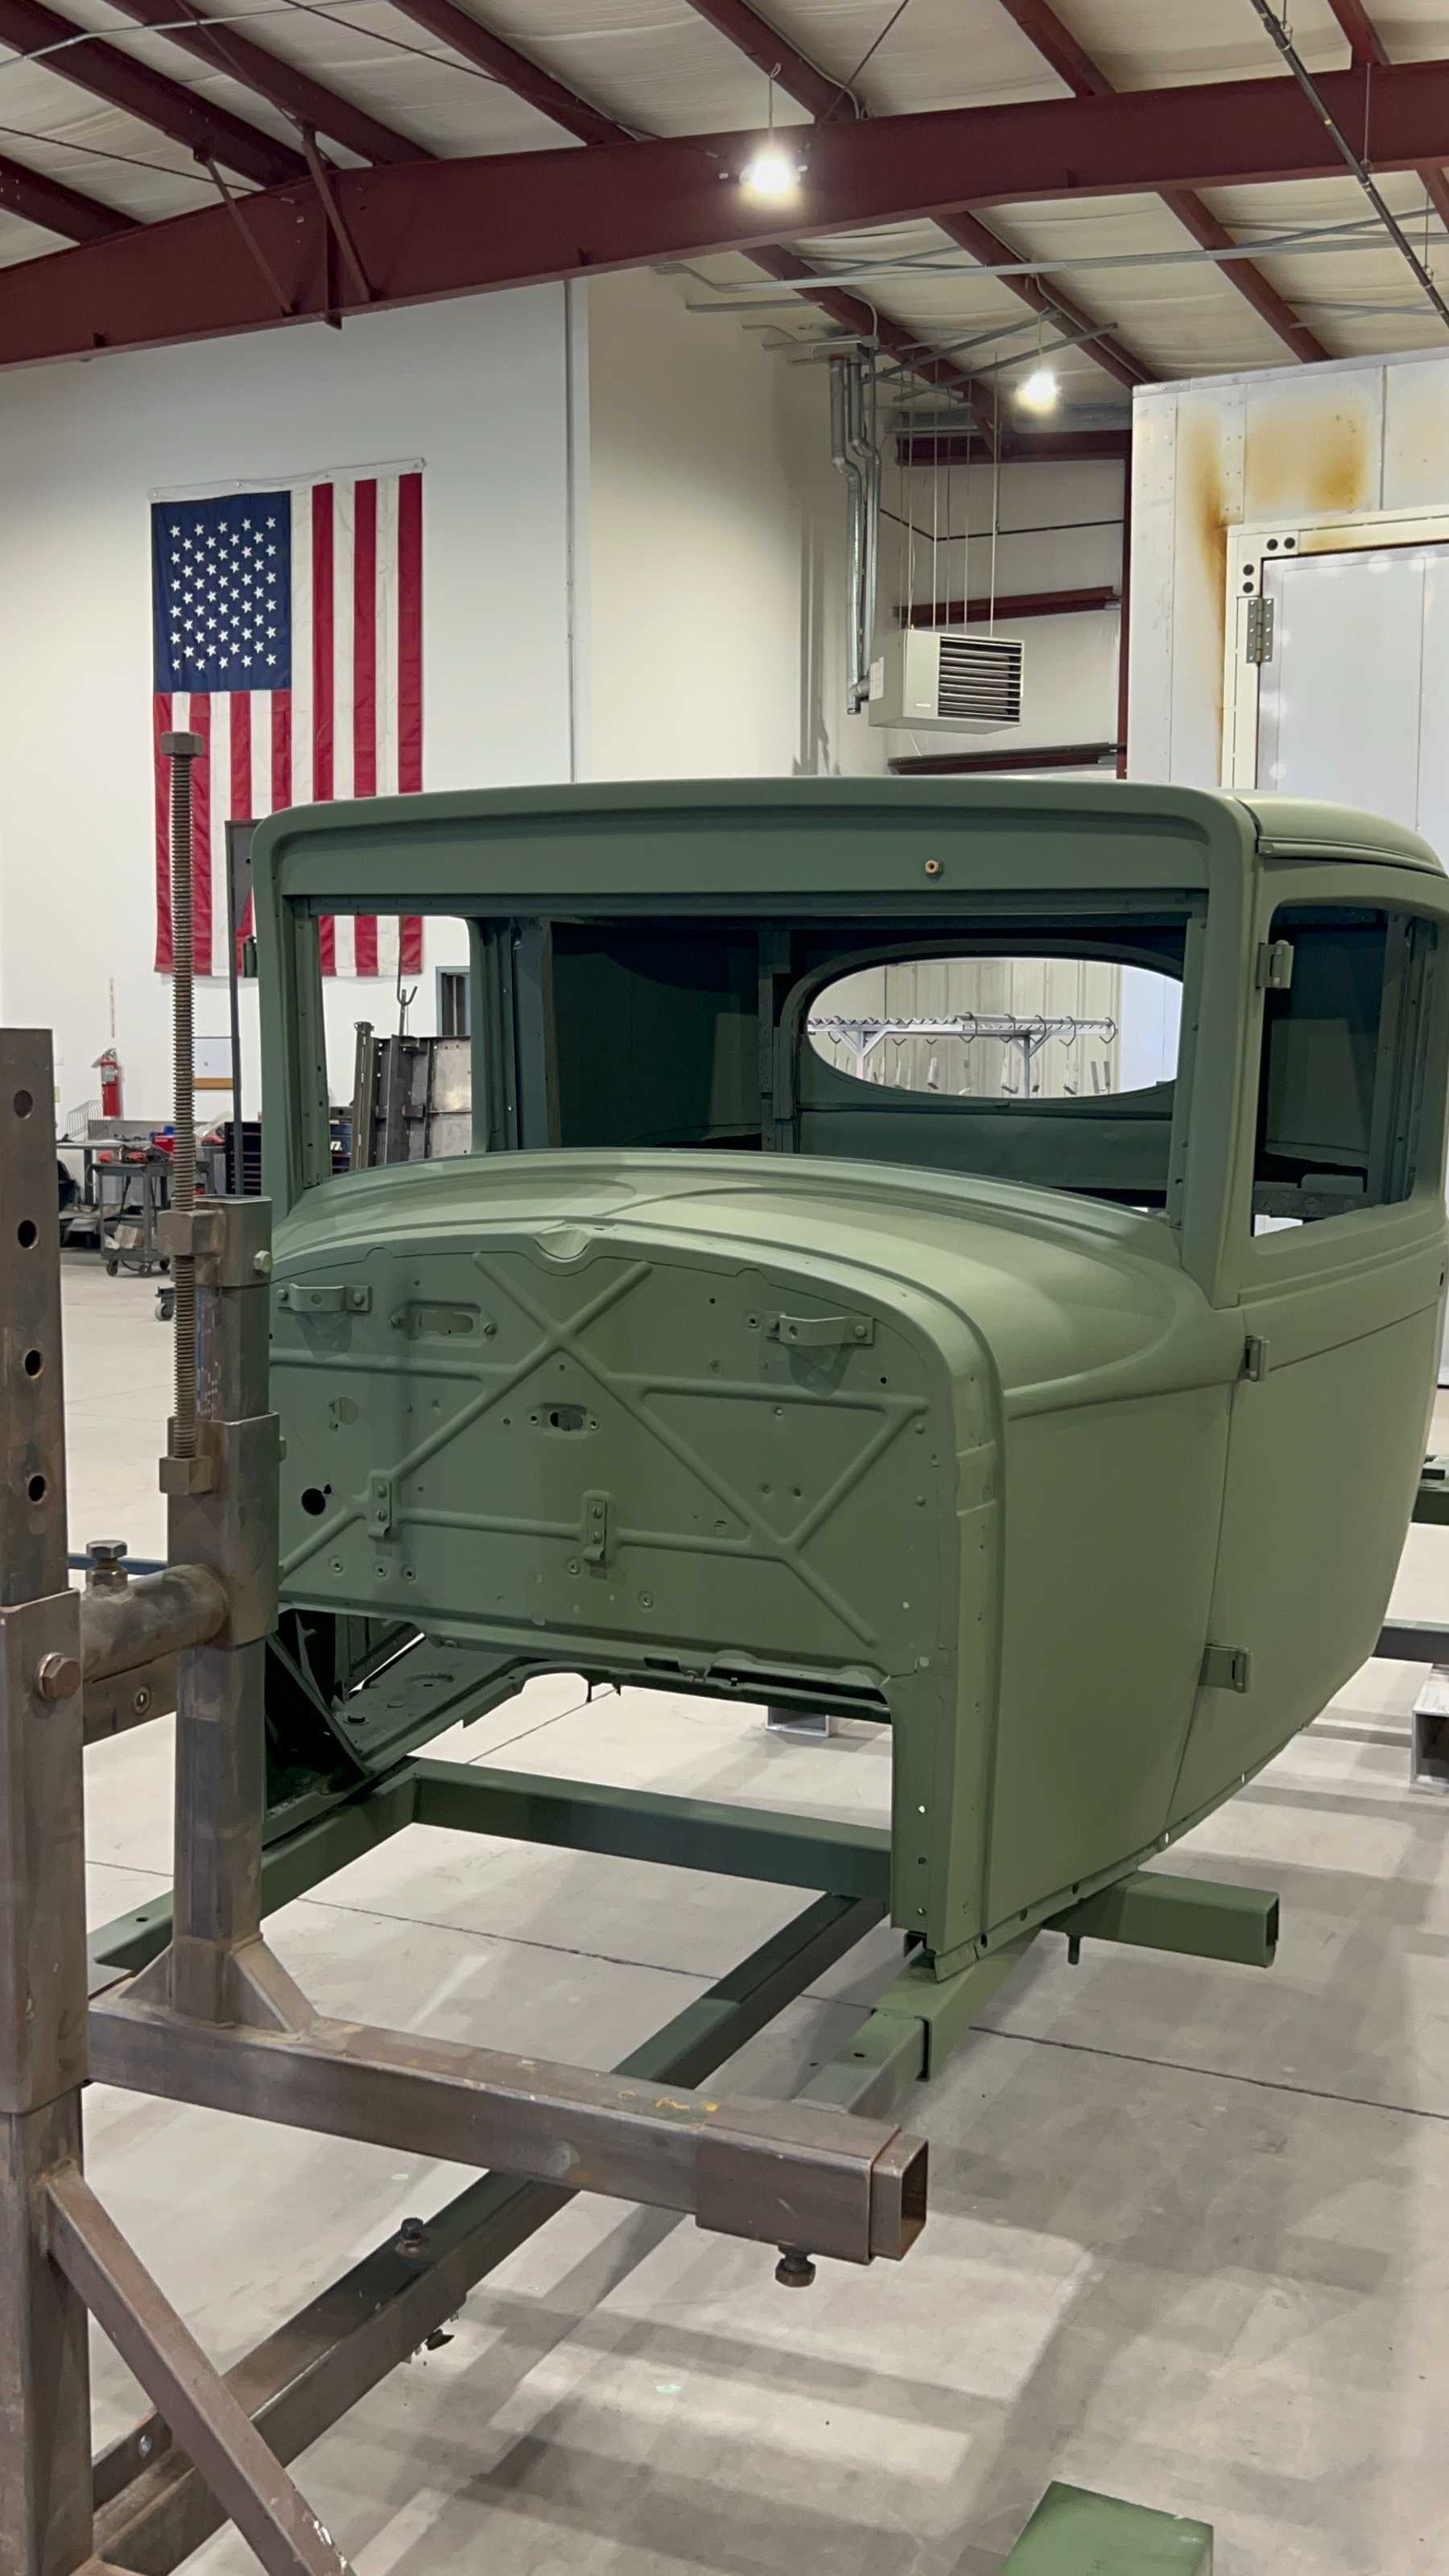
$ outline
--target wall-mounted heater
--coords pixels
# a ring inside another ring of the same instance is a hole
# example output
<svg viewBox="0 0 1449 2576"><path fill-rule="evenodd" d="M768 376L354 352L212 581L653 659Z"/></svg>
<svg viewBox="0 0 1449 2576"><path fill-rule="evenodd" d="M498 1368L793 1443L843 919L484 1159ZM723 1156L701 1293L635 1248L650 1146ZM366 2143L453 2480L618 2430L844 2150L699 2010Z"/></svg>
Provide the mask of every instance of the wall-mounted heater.
<svg viewBox="0 0 1449 2576"><path fill-rule="evenodd" d="M993 733L1017 727L1022 717L1024 646L1022 639L974 632L968 627L908 628L888 638L870 673L869 718L872 724L913 730L940 729L973 733Z"/></svg>

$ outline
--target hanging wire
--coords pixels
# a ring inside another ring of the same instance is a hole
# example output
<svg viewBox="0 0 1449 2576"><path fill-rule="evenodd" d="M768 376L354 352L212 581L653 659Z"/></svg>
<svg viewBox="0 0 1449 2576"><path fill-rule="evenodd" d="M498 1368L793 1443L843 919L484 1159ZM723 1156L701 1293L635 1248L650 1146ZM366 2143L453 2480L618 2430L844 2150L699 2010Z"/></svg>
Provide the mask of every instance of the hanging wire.
<svg viewBox="0 0 1449 2576"><path fill-rule="evenodd" d="M185 181L206 189L210 184L204 179L198 179L194 169L183 164L173 165L83 143L62 135L0 124L0 135L32 145L42 143L48 149L61 149L88 157ZM238 189L238 194L251 192Z"/></svg>
<svg viewBox="0 0 1449 2576"><path fill-rule="evenodd" d="M909 0L899 0L899 4L846 79L839 85L835 97L830 101L818 122L823 125L832 119L842 98L849 97L857 115L861 113L858 101L854 99L854 85L875 54L900 20L909 4Z"/></svg>
<svg viewBox="0 0 1449 2576"><path fill-rule="evenodd" d="M944 498L944 515L946 528L944 585L942 586L939 565L936 569L936 585L942 590L940 623L944 627L949 621L950 565L950 544L949 535L952 507L953 442L948 439L946 454ZM969 454L966 481L966 507L969 520ZM968 437L970 415L968 410Z"/></svg>
<svg viewBox="0 0 1449 2576"><path fill-rule="evenodd" d="M906 481L905 442L898 438L895 443L899 512L900 537L899 541L905 578L903 582L898 579L898 597L903 590L906 602L906 627L908 632L914 625L914 580L915 536Z"/></svg>
<svg viewBox="0 0 1449 2576"><path fill-rule="evenodd" d="M966 467L964 478L962 621L964 630L969 623L969 550L971 537L972 435L975 424L975 412L968 406L965 425ZM949 568L949 511L947 542Z"/></svg>
<svg viewBox="0 0 1449 2576"><path fill-rule="evenodd" d="M939 515L940 493L940 428L938 420L933 427L932 496L931 606L933 627L939 624Z"/></svg>
<svg viewBox="0 0 1449 2576"><path fill-rule="evenodd" d="M523 98L548 113L547 93L527 90L441 47L428 47L385 32L375 26L358 24L340 13L348 7L371 8L374 0L333 0L333 6L319 6L319 0L280 0L280 6L266 0L257 8L202 17L195 9L173 20L99 29L76 29L41 46L13 51L0 60L0 75L24 64L43 61L78 46L99 43L115 45L139 37L251 27L267 18L303 14L324 21L373 44L473 78ZM622 130L637 140L654 140L645 130L616 118ZM28 139L59 143L61 137L28 133Z"/></svg>
<svg viewBox="0 0 1449 2576"><path fill-rule="evenodd" d="M993 380L993 459L992 514L989 583L989 632L994 638L995 628L997 584L997 549L1000 530L1001 441L1000 436L1000 377Z"/></svg>

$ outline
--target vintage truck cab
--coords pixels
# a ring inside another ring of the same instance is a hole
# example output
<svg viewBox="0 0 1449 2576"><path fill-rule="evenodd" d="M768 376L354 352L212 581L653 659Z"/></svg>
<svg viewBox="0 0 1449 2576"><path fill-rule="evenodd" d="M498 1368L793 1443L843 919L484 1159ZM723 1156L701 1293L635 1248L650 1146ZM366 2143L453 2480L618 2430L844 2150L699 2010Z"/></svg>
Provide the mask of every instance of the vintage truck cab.
<svg viewBox="0 0 1449 2576"><path fill-rule="evenodd" d="M1400 828L1331 806L1140 785L799 779L475 792L296 810L261 826L253 849L263 997L265 1175L277 1218L271 1383L284 1434L282 1598L303 1621L372 1622L472 1656L474 1708L549 1670L887 1720L893 1729L892 1915L945 1974L1140 1865L1264 1764L1373 1649L1425 1448L1444 1298L1449 886L1431 850ZM331 1176L320 924L345 911L449 917L468 964L471 1151ZM1078 1009L986 1008L1025 991Z"/></svg>

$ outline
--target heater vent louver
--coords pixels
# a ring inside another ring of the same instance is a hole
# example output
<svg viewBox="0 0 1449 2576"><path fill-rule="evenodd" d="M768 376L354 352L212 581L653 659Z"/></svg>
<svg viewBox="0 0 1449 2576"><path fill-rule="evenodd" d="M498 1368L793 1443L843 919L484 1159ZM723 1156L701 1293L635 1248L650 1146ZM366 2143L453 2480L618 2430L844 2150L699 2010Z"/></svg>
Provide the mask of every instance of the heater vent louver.
<svg viewBox="0 0 1449 2576"><path fill-rule="evenodd" d="M1022 694L1022 647L1020 641L942 633L938 642L937 712L940 719L1003 727L1020 722Z"/></svg>
<svg viewBox="0 0 1449 2576"><path fill-rule="evenodd" d="M1020 638L973 633L962 628L911 629L889 639L881 658L872 668L871 722L908 728L990 733L1016 728L1023 716L1024 645Z"/></svg>

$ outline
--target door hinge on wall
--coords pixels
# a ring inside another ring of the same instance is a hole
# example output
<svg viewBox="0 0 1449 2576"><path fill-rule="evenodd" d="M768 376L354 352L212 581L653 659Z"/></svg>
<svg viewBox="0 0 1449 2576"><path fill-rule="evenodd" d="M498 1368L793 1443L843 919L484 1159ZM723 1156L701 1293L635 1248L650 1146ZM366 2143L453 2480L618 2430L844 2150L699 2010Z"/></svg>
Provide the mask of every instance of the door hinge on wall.
<svg viewBox="0 0 1449 2576"><path fill-rule="evenodd" d="M1255 977L1256 987L1261 990L1288 990L1292 983L1294 955L1292 943L1284 938L1260 944L1257 951Z"/></svg>
<svg viewBox="0 0 1449 2576"><path fill-rule="evenodd" d="M1273 661L1276 602L1270 597L1259 595L1248 599L1245 632L1245 659L1251 665L1264 665Z"/></svg>

